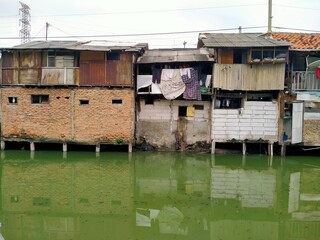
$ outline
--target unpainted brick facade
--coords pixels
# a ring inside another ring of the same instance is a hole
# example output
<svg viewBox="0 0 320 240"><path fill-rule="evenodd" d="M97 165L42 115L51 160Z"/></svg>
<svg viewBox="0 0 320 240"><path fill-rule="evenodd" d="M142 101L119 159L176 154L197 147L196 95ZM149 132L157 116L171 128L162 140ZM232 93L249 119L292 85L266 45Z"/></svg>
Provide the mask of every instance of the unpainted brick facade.
<svg viewBox="0 0 320 240"><path fill-rule="evenodd" d="M7 140L17 140L27 139L33 141L89 143L87 144L110 143L114 144L119 139L125 143L129 142L133 139L134 125L134 92L130 89L83 88L41 88L7 87L2 89L2 137ZM49 95L49 102L32 104L32 95ZM9 103L9 98L16 98L16 103Z"/></svg>

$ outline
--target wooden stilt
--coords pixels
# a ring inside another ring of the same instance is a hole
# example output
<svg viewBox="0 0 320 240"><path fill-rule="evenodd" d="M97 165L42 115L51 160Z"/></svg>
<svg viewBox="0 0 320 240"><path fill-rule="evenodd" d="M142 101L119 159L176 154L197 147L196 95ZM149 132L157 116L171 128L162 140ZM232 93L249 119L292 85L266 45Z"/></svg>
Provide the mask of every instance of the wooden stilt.
<svg viewBox="0 0 320 240"><path fill-rule="evenodd" d="M268 154L269 156L273 156L273 143L268 143Z"/></svg>
<svg viewBox="0 0 320 240"><path fill-rule="evenodd" d="M281 156L284 157L286 156L286 145L284 142L281 146Z"/></svg>

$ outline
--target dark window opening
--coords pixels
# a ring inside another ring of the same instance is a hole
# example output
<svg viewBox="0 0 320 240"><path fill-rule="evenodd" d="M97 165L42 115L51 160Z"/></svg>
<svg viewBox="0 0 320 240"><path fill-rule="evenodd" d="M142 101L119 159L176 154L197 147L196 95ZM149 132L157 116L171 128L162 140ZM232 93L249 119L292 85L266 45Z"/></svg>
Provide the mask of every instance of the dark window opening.
<svg viewBox="0 0 320 240"><path fill-rule="evenodd" d="M237 64L243 64L247 63L247 50L241 49L234 49L233 56L234 60L233 60L234 62L232 63Z"/></svg>
<svg viewBox="0 0 320 240"><path fill-rule="evenodd" d="M122 99L113 99L112 102L112 104L122 104Z"/></svg>
<svg viewBox="0 0 320 240"><path fill-rule="evenodd" d="M185 106L179 106L179 110L178 114L180 114L177 116L182 117L186 117L187 115L187 107Z"/></svg>
<svg viewBox="0 0 320 240"><path fill-rule="evenodd" d="M120 60L120 53L114 52L108 52L107 55L107 60Z"/></svg>
<svg viewBox="0 0 320 240"><path fill-rule="evenodd" d="M216 109L237 109L242 107L242 98L232 98L224 97L220 97L216 99L215 106Z"/></svg>
<svg viewBox="0 0 320 240"><path fill-rule="evenodd" d="M89 100L81 99L80 101L79 99L80 105L88 105L89 104Z"/></svg>
<svg viewBox="0 0 320 240"><path fill-rule="evenodd" d="M49 95L31 95L31 103L34 104L48 104L49 102Z"/></svg>
<svg viewBox="0 0 320 240"><path fill-rule="evenodd" d="M17 104L18 102L18 98L16 97L8 97L8 103L13 104Z"/></svg>
<svg viewBox="0 0 320 240"><path fill-rule="evenodd" d="M154 99L145 99L145 105L153 105L154 103Z"/></svg>
<svg viewBox="0 0 320 240"><path fill-rule="evenodd" d="M192 106L196 109L194 110L204 110L204 106L202 105L194 105Z"/></svg>

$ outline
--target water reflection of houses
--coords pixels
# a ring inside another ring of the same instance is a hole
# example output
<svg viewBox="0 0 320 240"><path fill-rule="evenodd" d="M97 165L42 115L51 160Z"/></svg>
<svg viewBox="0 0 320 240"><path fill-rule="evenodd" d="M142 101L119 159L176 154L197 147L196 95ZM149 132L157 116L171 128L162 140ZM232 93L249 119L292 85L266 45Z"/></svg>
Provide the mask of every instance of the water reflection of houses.
<svg viewBox="0 0 320 240"><path fill-rule="evenodd" d="M198 238L205 239L209 239L209 230L208 221L210 212L208 212L209 182L210 173L209 162L207 158L201 160L201 157L197 159L193 156L180 155L181 159L174 154L156 154L148 155L144 158L140 156L135 163L135 182L136 188L135 192L136 210L136 227L137 236L149 236L154 236L155 233L160 234L166 234L162 236L180 236L184 239L194 239Z"/></svg>
<svg viewBox="0 0 320 240"><path fill-rule="evenodd" d="M264 168L258 169L251 167L241 165L237 167L220 165L213 165L211 169L211 190L212 212L210 220L210 231L211 239L267 239L279 239L279 222L274 213L277 208L277 170L270 168L266 162Z"/></svg>
<svg viewBox="0 0 320 240"><path fill-rule="evenodd" d="M116 160L100 161L93 158L82 162L80 155L76 163L56 159L42 162L38 161L36 156L34 160L16 161L12 160L4 162L2 166L2 180L1 184L2 194L2 208L1 221L3 225L2 232L9 239L21 240L30 239L106 239L106 235L111 239L128 239L133 233L133 201L132 168L125 156L124 160Z"/></svg>

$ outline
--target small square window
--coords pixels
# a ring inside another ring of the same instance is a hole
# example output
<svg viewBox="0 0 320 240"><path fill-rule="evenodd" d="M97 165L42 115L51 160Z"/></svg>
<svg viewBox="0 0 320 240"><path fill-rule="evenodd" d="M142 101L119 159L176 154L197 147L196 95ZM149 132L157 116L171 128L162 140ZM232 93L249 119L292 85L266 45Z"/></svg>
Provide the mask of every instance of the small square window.
<svg viewBox="0 0 320 240"><path fill-rule="evenodd" d="M84 99L80 99L82 100L79 100L80 105L88 105L89 104L89 100Z"/></svg>
<svg viewBox="0 0 320 240"><path fill-rule="evenodd" d="M185 106L179 106L179 117L186 117L187 115L187 107Z"/></svg>
<svg viewBox="0 0 320 240"><path fill-rule="evenodd" d="M48 104L49 102L49 95L31 95L31 103L34 104Z"/></svg>
<svg viewBox="0 0 320 240"><path fill-rule="evenodd" d="M11 104L17 104L18 102L18 98L16 97L8 97L8 103Z"/></svg>
<svg viewBox="0 0 320 240"><path fill-rule="evenodd" d="M112 104L122 104L122 99L113 99L112 102Z"/></svg>

